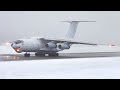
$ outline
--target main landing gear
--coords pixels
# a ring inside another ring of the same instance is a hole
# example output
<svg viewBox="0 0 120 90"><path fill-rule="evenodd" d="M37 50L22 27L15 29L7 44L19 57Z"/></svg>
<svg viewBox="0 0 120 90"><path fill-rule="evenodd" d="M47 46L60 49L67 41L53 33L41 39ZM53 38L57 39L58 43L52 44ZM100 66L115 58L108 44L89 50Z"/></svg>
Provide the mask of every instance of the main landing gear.
<svg viewBox="0 0 120 90"><path fill-rule="evenodd" d="M48 53L48 56L51 56L49 57L54 56L59 56L59 54L57 53ZM35 56L40 56L38 57L42 56L45 56L47 54L43 53L35 53Z"/></svg>
<svg viewBox="0 0 120 90"><path fill-rule="evenodd" d="M45 56L45 54L43 53L35 53L35 56Z"/></svg>
<svg viewBox="0 0 120 90"><path fill-rule="evenodd" d="M59 54L57 53L50 53L48 54L51 58L51 56L59 56Z"/></svg>

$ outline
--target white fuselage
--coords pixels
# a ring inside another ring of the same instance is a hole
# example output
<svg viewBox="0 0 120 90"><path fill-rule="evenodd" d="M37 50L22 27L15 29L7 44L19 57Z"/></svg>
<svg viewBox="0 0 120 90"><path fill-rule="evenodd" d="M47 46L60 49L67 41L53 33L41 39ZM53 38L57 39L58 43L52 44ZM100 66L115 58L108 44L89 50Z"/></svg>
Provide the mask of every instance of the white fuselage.
<svg viewBox="0 0 120 90"><path fill-rule="evenodd" d="M48 52L52 51L56 52L61 51L57 48L49 48L45 46L47 42L43 41L42 39L34 38L31 38L27 39L22 39L20 40L24 42L16 43L14 43L11 45L14 50L19 53L24 52Z"/></svg>

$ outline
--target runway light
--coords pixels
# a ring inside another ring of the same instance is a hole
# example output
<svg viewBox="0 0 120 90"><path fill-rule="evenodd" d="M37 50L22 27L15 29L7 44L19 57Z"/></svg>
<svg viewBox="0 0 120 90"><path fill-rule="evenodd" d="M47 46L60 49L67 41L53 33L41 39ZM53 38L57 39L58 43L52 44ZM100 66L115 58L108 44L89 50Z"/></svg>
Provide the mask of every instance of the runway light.
<svg viewBox="0 0 120 90"><path fill-rule="evenodd" d="M21 57L14 56L13 59L15 60L19 60L20 58Z"/></svg>
<svg viewBox="0 0 120 90"><path fill-rule="evenodd" d="M8 46L11 44L8 42L6 43L4 44Z"/></svg>
<svg viewBox="0 0 120 90"><path fill-rule="evenodd" d="M110 44L109 43L109 47L112 47L116 45Z"/></svg>

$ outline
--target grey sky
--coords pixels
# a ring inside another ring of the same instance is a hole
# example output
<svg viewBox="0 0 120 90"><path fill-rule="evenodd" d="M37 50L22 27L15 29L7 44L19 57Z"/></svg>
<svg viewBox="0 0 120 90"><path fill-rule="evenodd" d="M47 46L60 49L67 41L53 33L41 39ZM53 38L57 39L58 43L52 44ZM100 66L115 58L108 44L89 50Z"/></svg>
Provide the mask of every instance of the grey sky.
<svg viewBox="0 0 120 90"><path fill-rule="evenodd" d="M120 32L120 11L79 11L0 11L0 42L4 42L18 39L24 37L38 36L43 37L55 37L59 38L60 37L64 37L64 36L68 29L69 25L68 23L64 23L59 21L68 20L94 20L98 22L94 23L80 23L77 29L77 33L75 39L79 41L91 42L100 43L110 43L119 44L120 46L120 38L119 40Z"/></svg>

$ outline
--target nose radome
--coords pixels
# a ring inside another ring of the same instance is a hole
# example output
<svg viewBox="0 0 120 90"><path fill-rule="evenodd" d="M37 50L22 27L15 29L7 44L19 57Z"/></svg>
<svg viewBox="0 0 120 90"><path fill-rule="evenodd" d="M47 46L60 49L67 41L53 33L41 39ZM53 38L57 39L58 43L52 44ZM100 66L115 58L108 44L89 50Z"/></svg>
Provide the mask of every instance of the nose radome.
<svg viewBox="0 0 120 90"><path fill-rule="evenodd" d="M15 48L20 48L20 46L15 44L11 44L12 47Z"/></svg>

